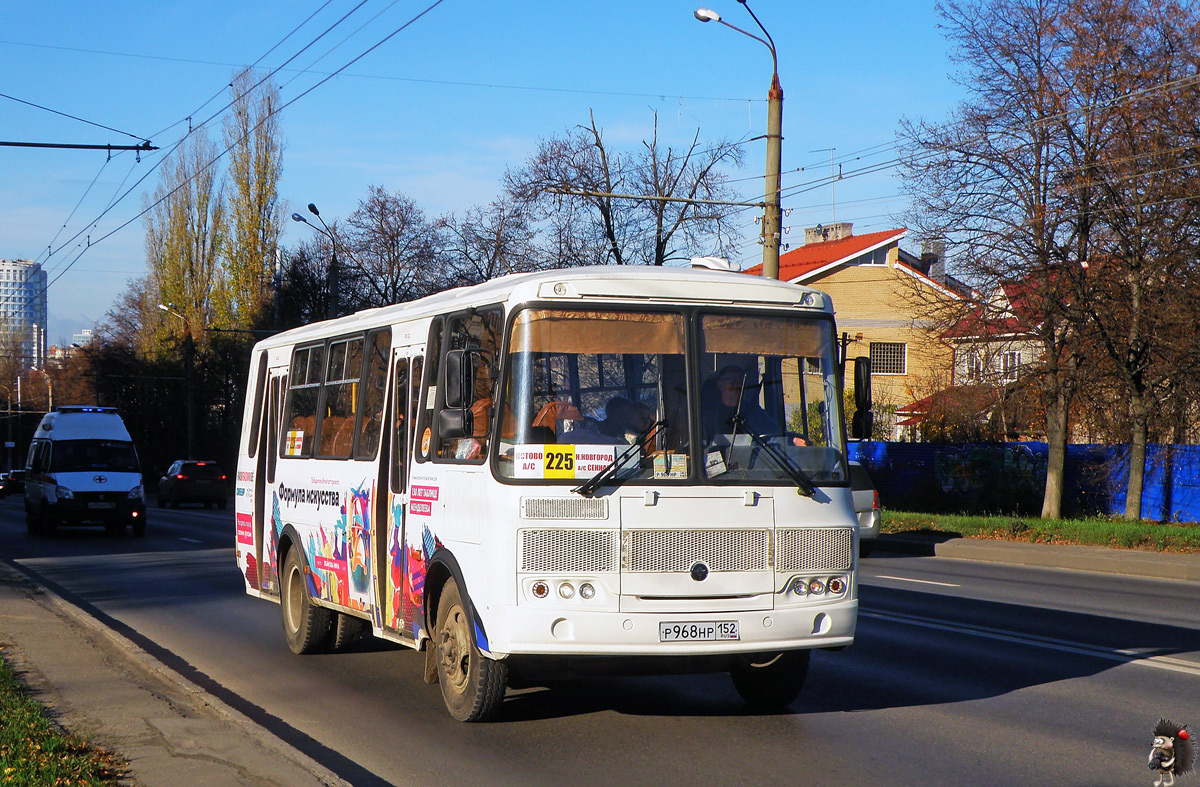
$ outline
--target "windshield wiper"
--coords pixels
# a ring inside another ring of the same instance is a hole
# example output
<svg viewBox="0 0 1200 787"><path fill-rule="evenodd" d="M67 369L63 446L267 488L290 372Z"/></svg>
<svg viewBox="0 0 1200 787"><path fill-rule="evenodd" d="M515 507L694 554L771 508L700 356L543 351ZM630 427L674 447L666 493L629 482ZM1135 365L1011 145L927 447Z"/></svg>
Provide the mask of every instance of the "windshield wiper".
<svg viewBox="0 0 1200 787"><path fill-rule="evenodd" d="M585 497L592 497L598 488L614 479L618 469L623 467L630 458L641 453L652 436L656 435L659 429L667 427L667 419L656 420L636 436L632 444L627 447L608 464L583 484L570 490Z"/></svg>
<svg viewBox="0 0 1200 787"><path fill-rule="evenodd" d="M793 464L786 454L769 443L749 426L744 417L739 414L729 419L735 428L739 428L749 436L756 446L767 454L779 468L783 470L796 485L798 493L810 497L815 496L815 485L800 469Z"/></svg>

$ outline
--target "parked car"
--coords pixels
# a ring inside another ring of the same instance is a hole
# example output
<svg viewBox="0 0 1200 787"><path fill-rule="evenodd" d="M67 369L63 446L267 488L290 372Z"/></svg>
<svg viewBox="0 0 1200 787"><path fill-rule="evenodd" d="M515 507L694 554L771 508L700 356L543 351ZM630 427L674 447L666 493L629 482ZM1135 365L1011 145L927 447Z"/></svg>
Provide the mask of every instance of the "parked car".
<svg viewBox="0 0 1200 787"><path fill-rule="evenodd" d="M214 460L176 460L169 467L163 477L159 479L157 500L160 507L178 507L180 503L195 502L225 509L228 503L227 476Z"/></svg>
<svg viewBox="0 0 1200 787"><path fill-rule="evenodd" d="M850 462L850 477L854 508L859 521L860 556L868 555L880 533L881 517L879 493L865 468L859 462Z"/></svg>

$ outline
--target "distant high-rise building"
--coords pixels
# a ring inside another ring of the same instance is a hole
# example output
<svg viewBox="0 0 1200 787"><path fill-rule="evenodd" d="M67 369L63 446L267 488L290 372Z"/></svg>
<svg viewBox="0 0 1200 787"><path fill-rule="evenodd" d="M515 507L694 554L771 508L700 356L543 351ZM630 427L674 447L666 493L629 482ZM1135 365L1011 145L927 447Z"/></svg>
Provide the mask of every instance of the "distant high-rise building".
<svg viewBox="0 0 1200 787"><path fill-rule="evenodd" d="M0 260L0 340L3 351L20 357L22 365L41 368L45 363L47 351L47 333L46 329L47 313L47 274L38 263L28 260Z"/></svg>

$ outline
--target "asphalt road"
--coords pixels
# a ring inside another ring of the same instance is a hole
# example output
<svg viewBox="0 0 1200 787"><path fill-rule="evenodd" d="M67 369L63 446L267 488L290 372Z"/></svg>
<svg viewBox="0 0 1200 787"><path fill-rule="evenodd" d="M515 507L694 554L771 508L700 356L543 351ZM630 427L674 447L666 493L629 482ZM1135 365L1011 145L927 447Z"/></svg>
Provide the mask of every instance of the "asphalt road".
<svg viewBox="0 0 1200 787"><path fill-rule="evenodd" d="M152 653L354 784L837 784L1152 784L1147 764L1153 723L1163 714L1200 728L1200 585L931 558L874 555L862 562L859 634L848 651L815 653L807 687L787 714L749 715L725 676L615 678L511 691L498 723L459 725L445 714L437 688L421 682L422 655L383 643L345 654L296 657L284 645L277 605L244 596L232 552L232 511L150 509L146 537L109 537L101 530L66 530L50 540L27 537L18 498L0 500L0 556L114 626Z"/></svg>

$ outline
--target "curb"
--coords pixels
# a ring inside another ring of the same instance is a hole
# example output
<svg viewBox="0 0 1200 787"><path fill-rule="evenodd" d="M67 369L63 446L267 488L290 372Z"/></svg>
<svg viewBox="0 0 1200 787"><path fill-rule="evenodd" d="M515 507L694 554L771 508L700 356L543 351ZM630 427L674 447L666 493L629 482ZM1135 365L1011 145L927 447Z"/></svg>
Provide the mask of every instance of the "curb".
<svg viewBox="0 0 1200 787"><path fill-rule="evenodd" d="M1164 553L1094 546L1046 544L957 537L941 540L889 534L883 534L874 543L875 548L882 551L919 556L932 556L1039 567L1082 571L1178 581L1200 582L1200 554Z"/></svg>

